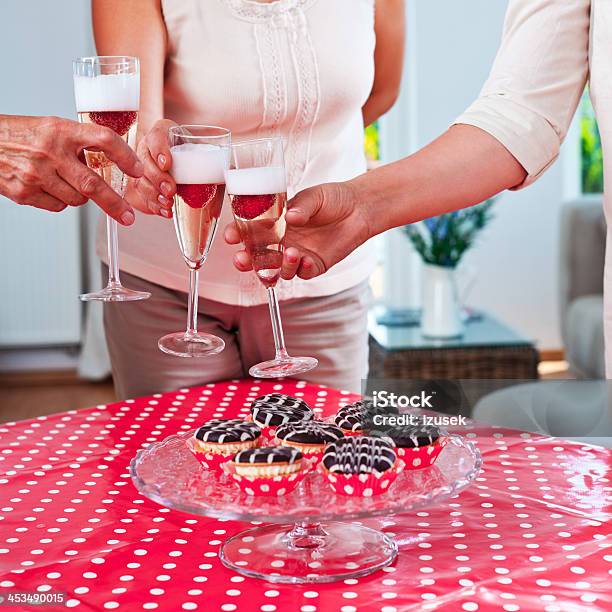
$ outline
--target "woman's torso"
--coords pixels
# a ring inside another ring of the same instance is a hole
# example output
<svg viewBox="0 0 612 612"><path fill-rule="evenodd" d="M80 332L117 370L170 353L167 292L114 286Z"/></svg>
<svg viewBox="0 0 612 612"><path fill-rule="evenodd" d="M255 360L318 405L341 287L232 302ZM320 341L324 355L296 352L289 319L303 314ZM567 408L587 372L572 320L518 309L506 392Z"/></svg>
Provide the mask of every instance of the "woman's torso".
<svg viewBox="0 0 612 612"><path fill-rule="evenodd" d="M165 116L177 122L219 125L230 128L234 140L274 135L284 136L289 196L305 188L320 183L347 180L366 171L361 110L371 90L374 72L374 0L279 0L270 4L245 0L161 0L168 36L168 53L164 91ZM140 214L134 227L120 232L121 268L167 287L185 290L186 270L178 250L173 224L164 219ZM210 299L245 306L266 302L265 292L253 274L241 274L233 268L232 257L237 248L226 245L219 234L202 269L200 294ZM355 285L368 276L374 265L373 245L367 244L317 280L281 282L279 288L281 299L333 294ZM226 201L219 225L220 231L231 218L231 208Z"/></svg>

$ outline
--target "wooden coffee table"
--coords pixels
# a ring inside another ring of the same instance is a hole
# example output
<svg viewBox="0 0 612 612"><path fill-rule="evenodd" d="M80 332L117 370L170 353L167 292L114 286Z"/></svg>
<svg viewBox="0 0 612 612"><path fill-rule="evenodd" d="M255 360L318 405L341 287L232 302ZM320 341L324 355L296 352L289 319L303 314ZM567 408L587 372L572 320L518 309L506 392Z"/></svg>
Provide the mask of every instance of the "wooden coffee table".
<svg viewBox="0 0 612 612"><path fill-rule="evenodd" d="M465 333L462 338L453 340L436 340L423 337L419 325L397 327L385 326L376 322L380 310L373 309L369 316L370 350L370 379L448 380L469 379L538 379L539 354L533 343L486 313L479 313L466 324Z"/></svg>

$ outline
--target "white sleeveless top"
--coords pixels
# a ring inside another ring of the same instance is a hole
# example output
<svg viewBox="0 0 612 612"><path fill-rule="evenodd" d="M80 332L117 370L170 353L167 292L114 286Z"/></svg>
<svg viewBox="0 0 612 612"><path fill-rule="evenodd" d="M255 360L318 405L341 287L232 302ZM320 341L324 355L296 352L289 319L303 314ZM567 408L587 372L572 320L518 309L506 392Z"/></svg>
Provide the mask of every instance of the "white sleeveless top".
<svg viewBox="0 0 612 612"><path fill-rule="evenodd" d="M374 74L374 0L278 0L269 4L246 0L161 0L169 39L169 48L164 89L165 116L181 124L198 123L229 127L234 141L271 135L284 136L289 198L310 185L351 179L367 170L363 145L363 124L361 110L371 91ZM180 255L172 221L139 213L133 227L120 229L120 269L167 287L187 291L187 269ZM253 273L240 273L233 267L232 258L236 249L223 241L223 228L232 218L230 203L226 200L219 224L218 234L200 274L200 296L232 305L250 306L266 302L266 292ZM279 299L331 295L359 284L370 275L375 264L374 244L367 243L318 279L306 280L279 281ZM98 253L105 257L104 235L98 245Z"/></svg>

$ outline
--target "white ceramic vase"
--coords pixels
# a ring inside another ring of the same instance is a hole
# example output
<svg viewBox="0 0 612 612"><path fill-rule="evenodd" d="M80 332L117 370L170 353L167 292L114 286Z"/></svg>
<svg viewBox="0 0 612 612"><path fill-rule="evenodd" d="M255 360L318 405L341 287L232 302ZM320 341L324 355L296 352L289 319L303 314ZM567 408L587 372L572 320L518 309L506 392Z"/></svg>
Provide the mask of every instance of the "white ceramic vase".
<svg viewBox="0 0 612 612"><path fill-rule="evenodd" d="M431 338L444 339L460 338L463 334L464 328L461 312L461 306L458 296L456 280L456 269L429 264L425 264L423 268L423 308L421 328L423 336Z"/></svg>

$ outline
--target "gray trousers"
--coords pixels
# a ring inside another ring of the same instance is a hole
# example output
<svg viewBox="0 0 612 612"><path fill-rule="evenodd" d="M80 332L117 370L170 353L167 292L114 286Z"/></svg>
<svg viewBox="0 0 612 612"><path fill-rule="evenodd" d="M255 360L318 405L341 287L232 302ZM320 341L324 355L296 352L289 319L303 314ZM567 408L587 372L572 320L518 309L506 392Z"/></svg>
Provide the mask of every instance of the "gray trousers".
<svg viewBox="0 0 612 612"><path fill-rule="evenodd" d="M225 351L209 358L193 359L169 356L161 352L157 345L158 339L165 334L185 329L187 313L187 294L156 285L139 277L121 272L122 281L132 289L152 292L149 300L129 303L104 303L104 326L111 360L114 383L119 400L200 385L221 380L248 377L248 370L255 363L274 358L274 347L268 306L239 307L201 298L198 305L198 329L221 337L226 343ZM370 289L366 281L350 289L331 296L290 300L280 303L287 350L291 355L316 357L319 361L319 367L299 377L305 380L359 393L362 379L367 376L368 356L367 312L370 301Z"/></svg>

